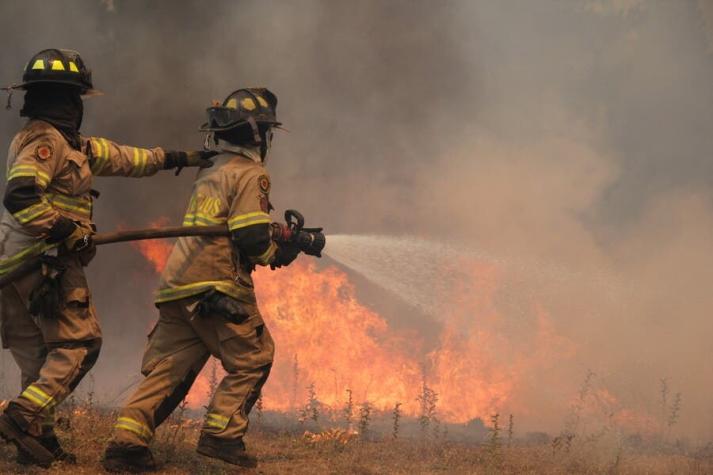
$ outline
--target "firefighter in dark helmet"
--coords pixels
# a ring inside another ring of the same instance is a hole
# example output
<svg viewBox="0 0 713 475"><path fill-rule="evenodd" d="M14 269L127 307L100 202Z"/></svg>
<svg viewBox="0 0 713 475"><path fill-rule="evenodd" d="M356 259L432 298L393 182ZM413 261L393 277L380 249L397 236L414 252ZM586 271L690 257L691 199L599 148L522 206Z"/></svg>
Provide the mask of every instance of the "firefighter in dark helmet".
<svg viewBox="0 0 713 475"><path fill-rule="evenodd" d="M43 263L42 270L25 277L2 289L0 300L0 334L4 348L9 349L21 371L22 393L12 400L0 418L0 436L18 446L18 462L47 466L55 460L73 462L74 456L63 451L54 433L54 408L72 392L97 359L101 344L101 334L84 271L95 252L93 244L92 203L99 194L92 189L93 175L137 177L150 176L163 169L210 166L210 152L165 151L161 148L146 149L120 145L104 138L83 136L79 132L83 116L83 97L96 95L90 72L76 51L48 48L32 57L24 71L22 84L9 87L25 91L24 106L19 114L29 120L12 140L7 157L6 184L3 202L5 209L0 222L0 276L10 272L28 260L41 256Z"/></svg>
<svg viewBox="0 0 713 475"><path fill-rule="evenodd" d="M120 412L115 427L114 435L106 450L103 463L106 470L118 472L140 472L155 469L155 462L148 447L157 428L185 396L210 355L219 358L226 373L208 407L197 450L201 454L241 466L256 466L257 459L246 451L243 438L248 428L248 415L268 377L273 360L274 344L257 307L251 274L256 265L278 267L289 265L300 252L299 246L279 239L286 229L285 225L272 222L270 201L271 181L265 166L271 144L273 128L280 125L276 118L277 97L264 87L236 90L220 105L208 109L209 122L201 128L208 133L206 142L220 153L214 159L214 167L199 172L184 218L183 225L198 226L225 224L231 232L231 237L185 237L178 240L173 248L162 276L156 300L160 315L157 325L150 334L142 365L145 378Z"/></svg>

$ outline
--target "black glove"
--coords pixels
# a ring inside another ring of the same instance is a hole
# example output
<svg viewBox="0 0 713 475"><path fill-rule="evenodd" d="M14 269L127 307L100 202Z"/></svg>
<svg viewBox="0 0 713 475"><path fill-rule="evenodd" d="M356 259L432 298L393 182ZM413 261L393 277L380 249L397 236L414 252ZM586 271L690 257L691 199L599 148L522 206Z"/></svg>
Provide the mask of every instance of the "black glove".
<svg viewBox="0 0 713 475"><path fill-rule="evenodd" d="M298 256L300 252L300 249L297 243L291 242L285 242L281 243L278 243L278 247L273 260L270 264L271 269L274 270L281 267L290 265Z"/></svg>
<svg viewBox="0 0 713 475"><path fill-rule="evenodd" d="M251 315L242 303L229 296L212 289L206 293L198 304L197 309L198 314L202 317L207 317L216 314L221 316L232 323L239 324L246 320Z"/></svg>
<svg viewBox="0 0 713 475"><path fill-rule="evenodd" d="M64 241L64 246L70 251L77 253L79 256L80 261L83 266L87 266L96 254L96 246L92 238L95 229L81 224L75 223L75 229Z"/></svg>
<svg viewBox="0 0 713 475"><path fill-rule="evenodd" d="M66 268L64 264L57 257L49 256L42 256L42 273L43 277L39 284L31 291L29 299L30 300L29 311L31 315L38 316L49 319L56 319L59 315L59 310L62 299L61 278Z"/></svg>
<svg viewBox="0 0 713 475"><path fill-rule="evenodd" d="M218 154L216 151L165 151L165 158L164 169L171 169L176 168L176 175L178 175L184 167L198 167L202 169L213 166L213 162L209 159Z"/></svg>

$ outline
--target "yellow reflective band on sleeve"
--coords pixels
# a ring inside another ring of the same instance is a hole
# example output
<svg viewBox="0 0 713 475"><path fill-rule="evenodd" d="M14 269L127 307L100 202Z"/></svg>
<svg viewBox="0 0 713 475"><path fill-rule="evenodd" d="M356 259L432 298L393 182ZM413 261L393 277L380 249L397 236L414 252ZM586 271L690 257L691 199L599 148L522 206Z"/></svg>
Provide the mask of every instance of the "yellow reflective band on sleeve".
<svg viewBox="0 0 713 475"><path fill-rule="evenodd" d="M273 257L277 249L277 246L274 241L271 241L270 245L266 251L261 255L252 257L249 259L255 263L265 265L269 264Z"/></svg>
<svg viewBox="0 0 713 475"><path fill-rule="evenodd" d="M38 241L37 243L5 259L0 260L0 275L4 275L18 267L27 259L37 256L48 250L58 246L58 244L48 244L43 241Z"/></svg>
<svg viewBox="0 0 713 475"><path fill-rule="evenodd" d="M132 432L136 434L146 442L150 442L153 436L153 433L149 427L142 423L134 419L127 417L119 417L116 424L113 426L117 429L121 429L126 430Z"/></svg>
<svg viewBox="0 0 713 475"><path fill-rule="evenodd" d="M216 428L220 430L225 430L230 422L230 418L217 414L213 413L209 413L206 415L205 426Z"/></svg>
<svg viewBox="0 0 713 475"><path fill-rule="evenodd" d="M53 406L55 403L54 398L33 384L32 384L23 391L20 397L27 399L36 404L42 409Z"/></svg>
<svg viewBox="0 0 713 475"><path fill-rule="evenodd" d="M46 195L52 205L57 208L65 211L79 215L88 219L91 219L92 211L92 203L91 198L82 196L78 197L59 194L47 193Z"/></svg>
<svg viewBox="0 0 713 475"><path fill-rule="evenodd" d="M146 149L133 148L133 152L132 167L131 176L138 177L143 176L146 165L148 160L147 153Z"/></svg>
<svg viewBox="0 0 713 475"><path fill-rule="evenodd" d="M13 217L21 224L26 224L48 212L52 211L50 204L43 200L42 202L33 205L29 207L12 214Z"/></svg>
<svg viewBox="0 0 713 475"><path fill-rule="evenodd" d="M7 179L9 181L15 178L24 177L34 177L41 188L46 188L50 181L50 178L48 174L32 165L14 165L8 174Z"/></svg>
<svg viewBox="0 0 713 475"><path fill-rule="evenodd" d="M232 217L228 221L228 226L231 231L242 228L252 225L265 223L269 224L272 222L268 213L260 211L261 212L253 212L245 214Z"/></svg>
<svg viewBox="0 0 713 475"><path fill-rule="evenodd" d="M94 160L91 165L91 169L93 174L98 174L102 172L104 168L108 161L109 155L109 147L108 143L105 139L101 138L92 138L91 141L93 145L93 149L96 149L96 156L94 156Z"/></svg>
<svg viewBox="0 0 713 475"><path fill-rule="evenodd" d="M225 217L216 217L208 215L204 213L189 213L184 216L183 226L205 226L223 224L227 221Z"/></svg>
<svg viewBox="0 0 713 475"><path fill-rule="evenodd" d="M239 286L231 280L225 280L223 281L206 281L160 289L156 294L155 303L162 303L181 299L194 296L204 292L208 290L213 289L230 296L243 302L255 303L255 298L254 293L250 290Z"/></svg>

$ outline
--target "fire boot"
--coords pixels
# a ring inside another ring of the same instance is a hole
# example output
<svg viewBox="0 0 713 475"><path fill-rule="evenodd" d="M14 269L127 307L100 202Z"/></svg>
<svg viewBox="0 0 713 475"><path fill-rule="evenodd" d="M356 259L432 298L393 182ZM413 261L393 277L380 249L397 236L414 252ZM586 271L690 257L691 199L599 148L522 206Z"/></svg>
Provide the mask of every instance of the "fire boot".
<svg viewBox="0 0 713 475"><path fill-rule="evenodd" d="M198 442L197 451L201 455L222 460L228 463L244 467L253 468L257 466L257 458L251 454L247 453L245 445L242 439L222 439L206 434L201 434Z"/></svg>
<svg viewBox="0 0 713 475"><path fill-rule="evenodd" d="M120 445L115 443L110 443L106 449L102 460L102 464L105 470L112 473L139 473L152 472L157 470L157 466L152 453L148 447Z"/></svg>
<svg viewBox="0 0 713 475"><path fill-rule="evenodd" d="M65 451L60 444L55 434L42 435L38 440L45 448L53 454L55 461L71 464L77 464L77 457L72 453ZM18 449L18 454L15 462L20 465L33 465L33 458L23 449Z"/></svg>
<svg viewBox="0 0 713 475"><path fill-rule="evenodd" d="M48 468L55 459L52 453L43 446L39 437L32 436L24 430L21 417L12 410L12 405L0 416L0 436L7 441L13 443L17 448L19 454L24 452L28 464L38 465L44 468Z"/></svg>

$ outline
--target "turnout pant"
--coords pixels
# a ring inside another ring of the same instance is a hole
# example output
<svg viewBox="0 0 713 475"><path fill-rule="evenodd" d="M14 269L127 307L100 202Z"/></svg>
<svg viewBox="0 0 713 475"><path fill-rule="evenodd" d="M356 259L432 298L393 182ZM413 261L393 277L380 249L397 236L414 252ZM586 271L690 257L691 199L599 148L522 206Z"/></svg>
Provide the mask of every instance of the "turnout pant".
<svg viewBox="0 0 713 475"><path fill-rule="evenodd" d="M217 438L230 439L241 438L247 431L249 413L259 396L262 387L268 378L274 356L274 343L256 308L249 318L238 324L230 322L218 314L199 316L196 311L197 297L159 304L160 318L150 334L142 365L142 373L145 377L120 413L115 428L113 443L126 446L147 446L154 436L154 431L185 397L198 374L211 355L220 360L227 374L220 383L208 407L202 431Z"/></svg>
<svg viewBox="0 0 713 475"><path fill-rule="evenodd" d="M66 268L60 280L61 295L58 316L54 318L32 316L28 311L30 294L43 278L39 271L3 288L0 294L0 335L3 347L9 349L21 372L21 394L9 403L7 411L29 433L36 436L51 434L54 426L54 408L72 392L98 359L101 343L101 333L83 269L78 257L74 254L65 254L59 256Z"/></svg>

